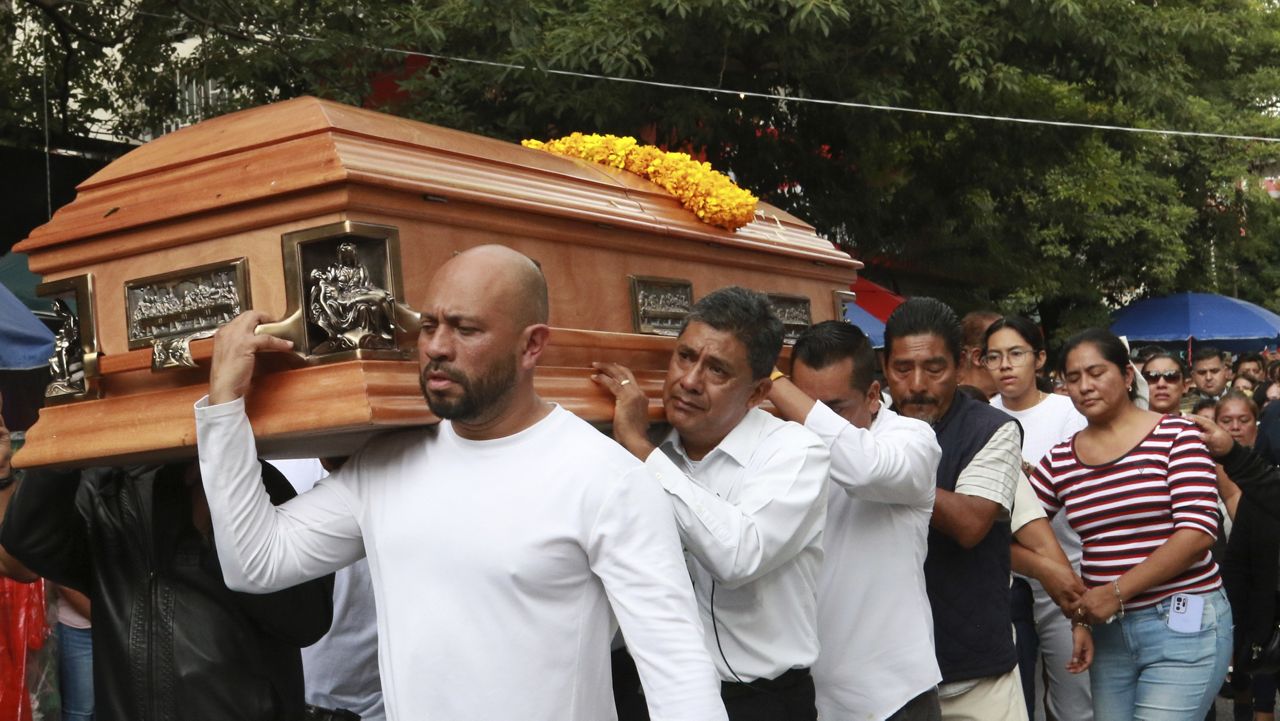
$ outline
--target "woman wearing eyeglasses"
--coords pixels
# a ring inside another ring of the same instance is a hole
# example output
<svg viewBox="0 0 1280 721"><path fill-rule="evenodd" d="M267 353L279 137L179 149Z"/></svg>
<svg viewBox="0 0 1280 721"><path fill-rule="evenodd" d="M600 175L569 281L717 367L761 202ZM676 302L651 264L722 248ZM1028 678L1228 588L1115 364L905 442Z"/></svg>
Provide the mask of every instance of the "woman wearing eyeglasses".
<svg viewBox="0 0 1280 721"><path fill-rule="evenodd" d="M1047 513L1063 511L1083 541L1082 573L1088 590L1080 601L1079 619L1093 626L1094 658L1090 671L1095 717L1098 721L1132 721L1136 719L1203 719L1226 673L1231 647L1232 617L1217 566L1208 552L1219 530L1215 468L1196 425L1185 418L1139 409L1131 398L1134 376L1124 344L1107 330L1093 329L1076 335L1065 344L1061 366L1073 402L1089 424L1070 441L1057 444L1036 468L1031 479Z"/></svg>
<svg viewBox="0 0 1280 721"><path fill-rule="evenodd" d="M996 384L997 394L990 402L1019 421L1023 431L1022 455L1027 468L1033 466L1055 445L1071 437L1088 424L1067 396L1044 392L1037 386L1036 376L1046 363L1045 340L1038 326L1026 317L1004 316L988 327L984 341L983 362ZM1021 578L1015 581L1014 602L1024 604L1017 596L1030 592L1034 634L1026 628L1019 629L1020 671L1029 675L1023 684L1034 689L1035 659L1042 654L1047 681L1046 712L1053 718L1087 721L1092 718L1088 673L1073 674L1066 669L1074 656L1071 624L1039 581ZM1074 569L1078 568L1081 558L1080 538L1060 516L1051 523L1053 533Z"/></svg>
<svg viewBox="0 0 1280 721"><path fill-rule="evenodd" d="M1150 410L1161 413L1178 415L1186 387L1185 380L1187 376L1182 361L1167 351L1163 351L1149 358L1142 366L1141 373L1148 385Z"/></svg>

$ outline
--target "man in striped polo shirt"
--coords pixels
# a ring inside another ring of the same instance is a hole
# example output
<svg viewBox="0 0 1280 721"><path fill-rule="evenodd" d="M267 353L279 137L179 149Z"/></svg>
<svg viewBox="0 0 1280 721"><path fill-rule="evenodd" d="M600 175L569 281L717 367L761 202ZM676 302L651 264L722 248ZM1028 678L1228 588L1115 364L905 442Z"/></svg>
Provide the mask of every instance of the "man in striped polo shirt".
<svg viewBox="0 0 1280 721"><path fill-rule="evenodd" d="M937 657L943 679L939 687L943 721L1024 720L1028 717L1019 680L1010 606L1010 515L1021 465L1021 429L1012 417L956 391L961 349L961 325L950 307L932 298L912 298L898 307L887 321L885 335L885 374L896 412L931 423L942 451L925 565L926 586L933 614Z"/></svg>

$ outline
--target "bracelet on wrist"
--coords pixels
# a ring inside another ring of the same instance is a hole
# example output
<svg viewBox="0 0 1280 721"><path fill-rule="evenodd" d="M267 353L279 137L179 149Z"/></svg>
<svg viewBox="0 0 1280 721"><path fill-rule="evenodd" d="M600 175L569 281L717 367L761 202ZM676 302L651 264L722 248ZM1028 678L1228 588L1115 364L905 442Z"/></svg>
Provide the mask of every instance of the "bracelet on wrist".
<svg viewBox="0 0 1280 721"><path fill-rule="evenodd" d="M1123 618L1125 614L1124 601L1118 583L1118 579L1113 579L1113 589L1119 605L1119 610L1116 616L1118 618Z"/></svg>

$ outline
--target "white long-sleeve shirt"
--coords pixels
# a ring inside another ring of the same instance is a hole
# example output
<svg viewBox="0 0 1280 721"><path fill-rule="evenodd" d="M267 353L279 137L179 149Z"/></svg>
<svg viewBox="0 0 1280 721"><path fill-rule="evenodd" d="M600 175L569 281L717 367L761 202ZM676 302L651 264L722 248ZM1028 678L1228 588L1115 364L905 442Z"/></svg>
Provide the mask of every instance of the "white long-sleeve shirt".
<svg viewBox="0 0 1280 721"><path fill-rule="evenodd" d="M449 424L380 436L312 490L274 508L261 489L253 435L241 400L210 407L204 398L195 406L200 460L220 560L229 588L260 592L287 587L345 566L367 554L377 609L379 657L387 715L391 721L596 721L615 718L608 648L618 621L627 637L644 685L652 719L726 719L717 681L705 647L668 503L642 465L595 429L560 407L520 434L476 442L459 437Z"/></svg>
<svg viewBox="0 0 1280 721"><path fill-rule="evenodd" d="M821 536L826 513L825 490L830 456L819 438L798 424L784 421L755 408L701 461L690 461L674 430L645 461L670 497L681 536L690 557L689 567L711 657L724 681L772 679L791 669L811 666L818 654L816 623L816 581L822 557Z"/></svg>
<svg viewBox="0 0 1280 721"><path fill-rule="evenodd" d="M813 668L819 714L822 718L877 721L888 718L912 699L937 685L941 679L934 648L931 609L922 572L936 487L935 474L942 453L932 427L921 421L904 417L882 407L869 430L854 426L820 402L807 415L804 424L830 447L831 463L827 522L823 540L825 557L818 584L818 632L822 650Z"/></svg>

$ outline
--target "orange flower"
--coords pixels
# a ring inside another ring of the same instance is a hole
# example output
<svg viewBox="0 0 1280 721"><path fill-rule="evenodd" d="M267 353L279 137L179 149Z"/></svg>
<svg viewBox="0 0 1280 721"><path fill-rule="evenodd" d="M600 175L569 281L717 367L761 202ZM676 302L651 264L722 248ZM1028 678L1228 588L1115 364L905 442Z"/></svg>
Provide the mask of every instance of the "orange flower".
<svg viewBox="0 0 1280 721"><path fill-rule="evenodd" d="M635 138L592 134L576 133L550 141L524 140L522 146L582 159L634 173L660 186L677 198L683 206L704 222L731 230L735 230L751 222L754 218L757 200L750 192L739 187L725 175L712 169L709 163L696 161L685 153L667 152L653 146L640 145Z"/></svg>

